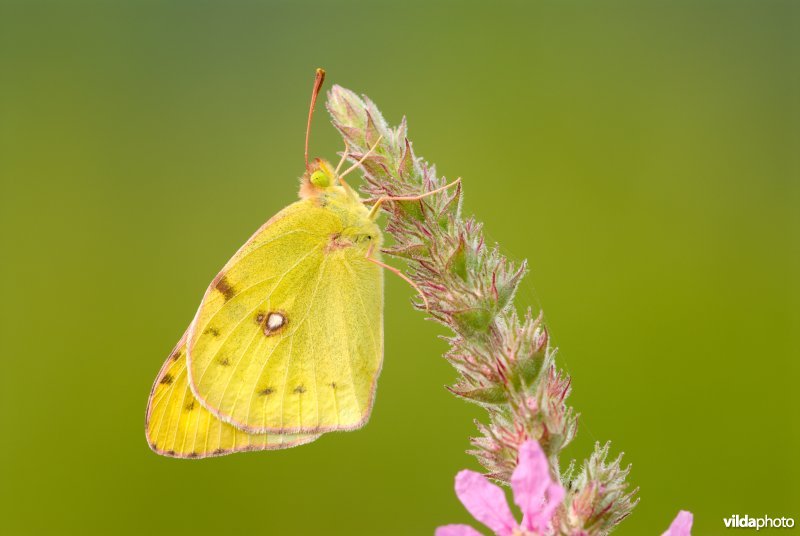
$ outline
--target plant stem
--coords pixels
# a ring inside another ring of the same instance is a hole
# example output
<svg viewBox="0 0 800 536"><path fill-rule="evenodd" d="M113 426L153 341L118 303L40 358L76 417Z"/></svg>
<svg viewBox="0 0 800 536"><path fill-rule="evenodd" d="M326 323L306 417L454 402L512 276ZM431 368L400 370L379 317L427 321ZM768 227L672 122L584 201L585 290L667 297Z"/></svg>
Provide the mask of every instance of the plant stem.
<svg viewBox="0 0 800 536"><path fill-rule="evenodd" d="M485 243L481 222L461 216L462 184L418 200L386 202L380 207L390 215L385 231L394 238L394 245L383 252L407 260L409 278L421 289L430 308L417 301L415 305L452 331L445 357L461 375L449 391L488 410L489 424L476 423L481 436L472 439L471 451L493 479L507 483L515 467L519 445L529 438L539 441L550 462L553 474L563 482L568 494L556 518L559 534L608 534L635 506L634 491L626 492L628 468L620 469L619 459L606 463L608 445L595 447L595 451L577 472L573 463L563 475L558 456L577 434L577 414L566 403L572 380L555 366L556 349L552 347L541 314L535 315L529 307L519 316L514 303L515 292L526 270L526 262L516 265L501 255L497 246ZM339 86L334 86L328 94L327 106L335 125L349 148L352 161L367 155L362 164L365 179L364 194L372 198L417 196L443 187L448 181L436 176L435 167L415 155L404 118L397 128L390 128L373 102Z"/></svg>

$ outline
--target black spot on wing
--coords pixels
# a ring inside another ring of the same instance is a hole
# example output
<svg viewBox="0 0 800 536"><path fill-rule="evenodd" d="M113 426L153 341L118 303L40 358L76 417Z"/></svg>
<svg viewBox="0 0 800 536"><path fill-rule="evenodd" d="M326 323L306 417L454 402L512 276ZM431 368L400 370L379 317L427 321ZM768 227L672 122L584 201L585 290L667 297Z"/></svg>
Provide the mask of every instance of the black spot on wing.
<svg viewBox="0 0 800 536"><path fill-rule="evenodd" d="M169 385L173 383L174 382L174 378L171 374L167 373L161 379L159 383L165 385Z"/></svg>

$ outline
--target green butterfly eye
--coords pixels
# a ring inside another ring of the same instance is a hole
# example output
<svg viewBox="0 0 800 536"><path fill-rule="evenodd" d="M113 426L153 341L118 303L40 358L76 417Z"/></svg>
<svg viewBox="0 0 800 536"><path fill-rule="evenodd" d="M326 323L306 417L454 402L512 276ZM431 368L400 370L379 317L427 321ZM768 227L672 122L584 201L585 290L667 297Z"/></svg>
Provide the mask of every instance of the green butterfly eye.
<svg viewBox="0 0 800 536"><path fill-rule="evenodd" d="M320 170L317 170L311 175L310 179L311 183L318 187L328 187L330 184L329 176Z"/></svg>

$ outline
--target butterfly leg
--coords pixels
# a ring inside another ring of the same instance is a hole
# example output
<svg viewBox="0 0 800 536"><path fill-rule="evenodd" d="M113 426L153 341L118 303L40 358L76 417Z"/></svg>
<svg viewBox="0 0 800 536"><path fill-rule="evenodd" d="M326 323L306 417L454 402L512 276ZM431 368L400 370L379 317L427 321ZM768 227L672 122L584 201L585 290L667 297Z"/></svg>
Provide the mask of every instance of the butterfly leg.
<svg viewBox="0 0 800 536"><path fill-rule="evenodd" d="M378 145L381 141L383 136L381 135L369 150L366 154L364 154L360 160L351 166L338 177L340 181L343 177L347 175L359 167L374 151Z"/></svg>
<svg viewBox="0 0 800 536"><path fill-rule="evenodd" d="M340 169L347 159L349 155L349 145L345 139L345 149L339 162L336 167L334 171L334 176L339 178L340 183L344 182L339 174Z"/></svg>
<svg viewBox="0 0 800 536"><path fill-rule="evenodd" d="M368 248L366 255L367 260L383 268L388 270L397 275L408 283L418 292L424 303L426 310L430 310L429 303L419 286L416 284L398 269L382 262L372 256L374 244Z"/></svg>
<svg viewBox="0 0 800 536"><path fill-rule="evenodd" d="M402 196L398 197L386 196L379 198L373 206L369 214L370 219L374 220L377 216L380 206L387 201L416 201L445 190L461 182L461 177L446 185L431 191L415 196ZM399 276L413 287L420 295L425 305L426 310L430 310L429 303L421 288L398 269L384 263L372 256L374 248L374 244L368 248L366 255L367 260ZM363 161L369 153L360 160L359 163ZM375 148L375 145L370 151Z"/></svg>
<svg viewBox="0 0 800 536"><path fill-rule="evenodd" d="M445 190L461 182L461 178L459 178L448 184L434 190L415 196L402 196L398 197L386 196L380 197L375 203L370 211L369 216L373 220L377 218L379 208L384 202L391 201L416 201Z"/></svg>

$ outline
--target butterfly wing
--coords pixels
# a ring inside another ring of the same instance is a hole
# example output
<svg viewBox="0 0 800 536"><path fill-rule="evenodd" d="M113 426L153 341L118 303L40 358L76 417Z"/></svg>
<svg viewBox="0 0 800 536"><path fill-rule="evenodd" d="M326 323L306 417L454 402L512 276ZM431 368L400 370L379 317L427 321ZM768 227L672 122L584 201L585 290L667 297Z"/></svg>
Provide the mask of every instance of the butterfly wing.
<svg viewBox="0 0 800 536"><path fill-rule="evenodd" d="M152 388L148 402L146 422L146 433L149 444L154 451L163 455L186 458L200 458L223 455L241 451L283 449L307 443L316 440L320 435L297 435L249 434L221 421L200 405L192 394L188 386L186 368L186 333L162 367Z"/></svg>
<svg viewBox="0 0 800 536"><path fill-rule="evenodd" d="M312 433L359 428L368 418L382 361L383 276L380 268L352 249L332 247L332 238L343 231L344 223L337 214L309 199L291 204L252 236L225 266L208 289L192 325L188 341L188 369L190 386L199 401L222 420L250 433Z"/></svg>

